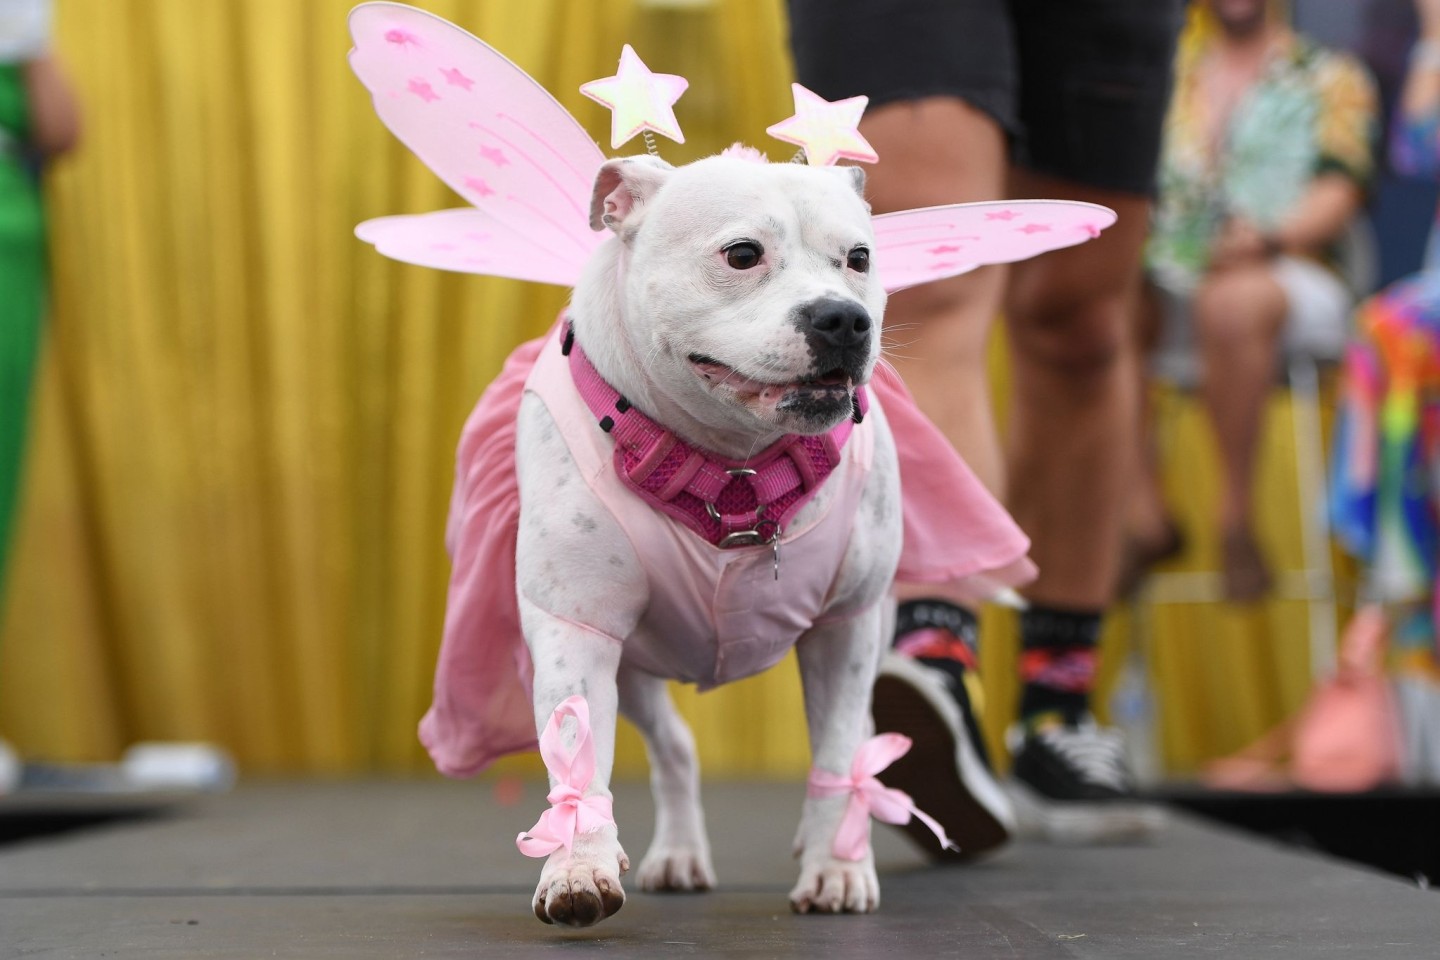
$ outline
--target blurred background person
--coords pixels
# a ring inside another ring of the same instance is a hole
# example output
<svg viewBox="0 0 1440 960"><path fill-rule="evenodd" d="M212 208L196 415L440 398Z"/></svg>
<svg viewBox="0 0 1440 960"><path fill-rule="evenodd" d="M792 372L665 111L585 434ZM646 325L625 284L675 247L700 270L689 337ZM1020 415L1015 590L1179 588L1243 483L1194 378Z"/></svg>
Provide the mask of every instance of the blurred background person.
<svg viewBox="0 0 1440 960"><path fill-rule="evenodd" d="M1256 602L1269 592L1273 577L1253 534L1253 483L1265 403L1287 352L1338 360L1345 342L1354 295L1341 276L1335 247L1360 210L1373 170L1372 142L1378 121L1375 87L1365 68L1350 55L1327 49L1289 28L1281 6L1269 0L1201 0L1208 21L1179 59L1160 163L1160 193L1146 259L1155 296L1145 298L1160 339L1159 372L1183 384L1193 381L1196 358L1202 400L1217 442L1223 484L1219 510L1224 594L1231 602ZM1138 568L1179 551L1179 533L1165 512L1152 466L1131 507L1129 555Z"/></svg>
<svg viewBox="0 0 1440 960"><path fill-rule="evenodd" d="M1097 240L1010 267L994 267L894 295L887 306L886 329L895 345L887 354L924 410L1031 537L1039 577L1025 592L1030 605L1021 618L1021 692L1014 761L1017 794L1034 824L1051 836L1102 838L1148 833L1155 821L1134 799L1119 736L1096 726L1090 712L1103 614L1113 599L1123 517L1126 452L1136 398L1124 358L1155 179L1155 166L1181 13L1180 0L1057 3L1028 0L973 2L789 0L797 80L828 100L867 95L870 102L859 128L881 157L869 174L866 192L876 212L957 202L1033 197L1090 201L1116 209L1120 220ZM875 697L877 723L931 745L957 744L975 728L967 682L973 675L976 615L922 592L901 598L896 649L919 660L930 672L884 667ZM914 763L891 766L888 783L909 791L924 789L929 807L969 856L1004 840L1005 833L982 799L994 792L981 766L955 761L949 798L936 796L936 772ZM1003 302L1013 373L1008 459L1004 456L989 396L986 342ZM959 704L959 721L932 705L947 696Z"/></svg>
<svg viewBox="0 0 1440 960"><path fill-rule="evenodd" d="M49 46L49 0L0 0L0 603L4 597L5 561L11 544L21 477L30 394L48 293L46 232L39 174L45 162L75 147L80 132L77 102Z"/></svg>
<svg viewBox="0 0 1440 960"><path fill-rule="evenodd" d="M1440 242L1440 214L1438 210L1421 269L1392 283L1361 305L1356 316L1357 338L1347 355L1334 465L1331 509L1338 538L1365 566L1366 596L1389 605L1400 704L1410 748L1407 778L1440 784L1440 656L1436 644L1436 583L1440 570ZM1419 29L1392 122L1389 161L1398 174L1419 179L1440 180L1440 0L1414 0Z"/></svg>

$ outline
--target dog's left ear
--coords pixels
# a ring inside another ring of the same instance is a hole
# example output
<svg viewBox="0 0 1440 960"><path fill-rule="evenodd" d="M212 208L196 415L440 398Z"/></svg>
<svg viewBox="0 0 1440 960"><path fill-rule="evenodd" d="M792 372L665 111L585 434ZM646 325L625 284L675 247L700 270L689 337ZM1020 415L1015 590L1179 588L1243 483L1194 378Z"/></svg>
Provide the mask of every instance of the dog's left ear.
<svg viewBox="0 0 1440 960"><path fill-rule="evenodd" d="M598 172L593 189L590 213L591 230L599 231L607 227L618 234L624 223L634 215L658 190L675 168L659 158L647 155L614 159L604 163Z"/></svg>
<svg viewBox="0 0 1440 960"><path fill-rule="evenodd" d="M866 181L866 174L863 168L856 165L843 165L835 168L845 173L849 177L852 187L862 200L865 200L864 188Z"/></svg>

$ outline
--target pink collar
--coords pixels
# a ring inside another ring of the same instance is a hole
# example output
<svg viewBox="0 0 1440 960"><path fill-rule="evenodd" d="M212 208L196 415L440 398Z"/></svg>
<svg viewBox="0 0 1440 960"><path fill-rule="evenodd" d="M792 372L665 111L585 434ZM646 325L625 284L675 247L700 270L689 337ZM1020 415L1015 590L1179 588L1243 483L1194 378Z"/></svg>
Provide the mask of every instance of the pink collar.
<svg viewBox="0 0 1440 960"><path fill-rule="evenodd" d="M759 454L742 462L727 459L689 444L639 411L600 376L576 341L568 321L561 328L561 350L569 359L572 377L582 399L597 419L600 427L615 440L614 468L627 485L655 508L680 521L710 543L723 548L775 542L789 522L839 464L843 447L855 424L861 422L870 405L864 386L855 390L854 416L822 435L787 434Z"/></svg>

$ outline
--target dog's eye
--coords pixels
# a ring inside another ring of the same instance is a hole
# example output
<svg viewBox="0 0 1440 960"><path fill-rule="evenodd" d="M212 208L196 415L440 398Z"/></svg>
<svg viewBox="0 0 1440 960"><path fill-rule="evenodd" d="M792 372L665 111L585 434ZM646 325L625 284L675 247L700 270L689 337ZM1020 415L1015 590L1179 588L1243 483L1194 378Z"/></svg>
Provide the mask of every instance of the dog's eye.
<svg viewBox="0 0 1440 960"><path fill-rule="evenodd" d="M863 247L857 247L848 253L847 264L850 269L860 273L867 273L870 267L870 253L868 249Z"/></svg>
<svg viewBox="0 0 1440 960"><path fill-rule="evenodd" d="M724 249L727 264L732 268L738 270L748 270L758 265L763 254L763 250L759 244L751 241L739 241Z"/></svg>

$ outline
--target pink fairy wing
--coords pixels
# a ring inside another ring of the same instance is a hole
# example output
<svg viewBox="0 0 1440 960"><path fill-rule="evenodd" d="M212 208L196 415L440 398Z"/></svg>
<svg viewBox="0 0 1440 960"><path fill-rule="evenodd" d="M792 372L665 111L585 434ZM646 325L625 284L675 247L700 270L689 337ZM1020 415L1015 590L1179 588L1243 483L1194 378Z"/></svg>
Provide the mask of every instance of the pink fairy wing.
<svg viewBox="0 0 1440 960"><path fill-rule="evenodd" d="M461 271L571 284L602 237L588 229L589 199L594 177L605 158L596 144L553 97L515 64L468 32L430 13L396 3L366 3L351 11L349 23L354 43L348 61L369 92L384 124L442 180L474 206L474 211L454 210L415 217L388 217L363 223L356 233L387 255L404 261Z"/></svg>
<svg viewBox="0 0 1440 960"><path fill-rule="evenodd" d="M873 218L877 248L874 263L886 290L892 292L943 278L959 275L983 265L1013 262L1092 239L1117 220L1114 211L1099 205L1073 201L1041 200L1015 200L948 205L883 214Z"/></svg>
<svg viewBox="0 0 1440 960"><path fill-rule="evenodd" d="M380 254L402 261L432 268L497 276L568 286L575 285L583 258L577 262L568 246L557 249L531 235L517 233L498 223L485 211L472 208L457 208L424 214L382 217L363 222L355 229L356 237L374 245Z"/></svg>

